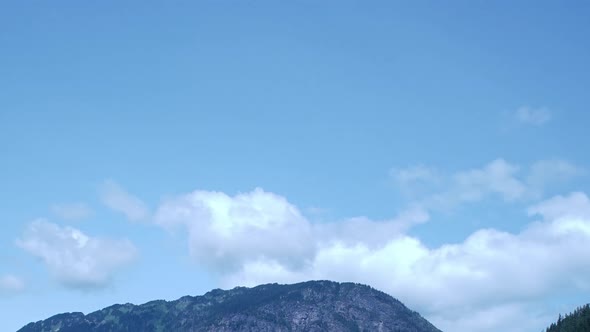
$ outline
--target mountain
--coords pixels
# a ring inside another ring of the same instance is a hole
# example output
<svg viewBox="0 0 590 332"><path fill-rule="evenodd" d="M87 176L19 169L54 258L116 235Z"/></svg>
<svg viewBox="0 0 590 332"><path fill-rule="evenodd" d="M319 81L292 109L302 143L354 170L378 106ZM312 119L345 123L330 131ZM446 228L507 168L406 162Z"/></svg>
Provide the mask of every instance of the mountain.
<svg viewBox="0 0 590 332"><path fill-rule="evenodd" d="M39 322L28 324L18 332L28 332L137 331L312 331L385 331L408 332L441 332L417 313L409 309L399 301L384 293L367 286L353 283L340 283L328 281L310 281L289 285L267 284L251 288L239 287L229 290L214 289L202 296L186 296L174 301L157 300L140 305L125 304L113 306L85 315L80 312L60 314Z"/></svg>
<svg viewBox="0 0 590 332"><path fill-rule="evenodd" d="M590 332L590 303L578 308L574 312L569 314L564 317L560 315L556 323L551 324L551 326L546 329L546 332Z"/></svg>

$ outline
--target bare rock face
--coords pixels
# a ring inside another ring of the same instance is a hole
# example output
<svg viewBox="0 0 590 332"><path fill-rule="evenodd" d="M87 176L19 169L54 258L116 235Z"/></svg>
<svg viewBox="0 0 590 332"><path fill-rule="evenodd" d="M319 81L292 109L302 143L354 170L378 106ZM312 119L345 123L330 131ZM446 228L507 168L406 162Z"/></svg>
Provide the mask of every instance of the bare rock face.
<svg viewBox="0 0 590 332"><path fill-rule="evenodd" d="M441 332L417 313L410 310L399 301L388 295L364 285L349 283L339 283L328 281L310 281L291 285L268 284L250 288L240 287L225 291L217 289L196 297L185 296L175 301L153 301L138 306L130 304L116 305L85 315L81 313L69 313L57 315L45 320L26 325L18 332L31 332L134 331L266 331L270 332L283 331L379 331L412 332Z"/></svg>

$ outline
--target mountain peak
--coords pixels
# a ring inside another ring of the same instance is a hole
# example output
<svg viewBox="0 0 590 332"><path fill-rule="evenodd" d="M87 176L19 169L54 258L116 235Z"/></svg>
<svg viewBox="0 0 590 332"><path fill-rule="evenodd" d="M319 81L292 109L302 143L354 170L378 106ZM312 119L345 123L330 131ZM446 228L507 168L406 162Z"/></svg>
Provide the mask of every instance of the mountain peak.
<svg viewBox="0 0 590 332"><path fill-rule="evenodd" d="M239 287L229 290L214 289L201 296L186 296L174 301L155 300L141 305L117 304L86 315L79 313L68 313L56 315L45 320L26 325L18 332L145 331L340 331L374 331L441 332L432 324L391 296L365 285L353 283L341 283L324 280L318 280L288 285L266 284L250 288Z"/></svg>

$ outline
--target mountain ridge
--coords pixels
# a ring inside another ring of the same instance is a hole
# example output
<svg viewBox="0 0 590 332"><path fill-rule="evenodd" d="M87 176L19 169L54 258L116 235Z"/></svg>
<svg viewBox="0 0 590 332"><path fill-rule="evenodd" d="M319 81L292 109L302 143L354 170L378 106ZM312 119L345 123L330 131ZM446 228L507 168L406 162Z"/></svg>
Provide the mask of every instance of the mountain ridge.
<svg viewBox="0 0 590 332"><path fill-rule="evenodd" d="M335 331L442 332L416 312L409 309L400 301L385 293L365 285L353 283L341 283L324 280L318 280L286 285L266 284L250 288L246 287L237 287L230 290L214 289L200 296L184 296L174 301L156 300L137 305L128 303L112 305L85 315L80 312L62 313L40 321L27 324L17 332L147 331Z"/></svg>

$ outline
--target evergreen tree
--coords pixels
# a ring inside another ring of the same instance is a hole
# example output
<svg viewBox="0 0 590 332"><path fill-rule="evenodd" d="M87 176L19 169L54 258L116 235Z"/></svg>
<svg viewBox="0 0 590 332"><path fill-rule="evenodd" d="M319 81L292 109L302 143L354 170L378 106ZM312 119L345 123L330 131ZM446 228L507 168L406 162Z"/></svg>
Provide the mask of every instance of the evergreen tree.
<svg viewBox="0 0 590 332"><path fill-rule="evenodd" d="M586 304L586 305L579 307L573 312L563 317L560 314L556 323L552 323L546 330L545 332L590 332L590 304Z"/></svg>

